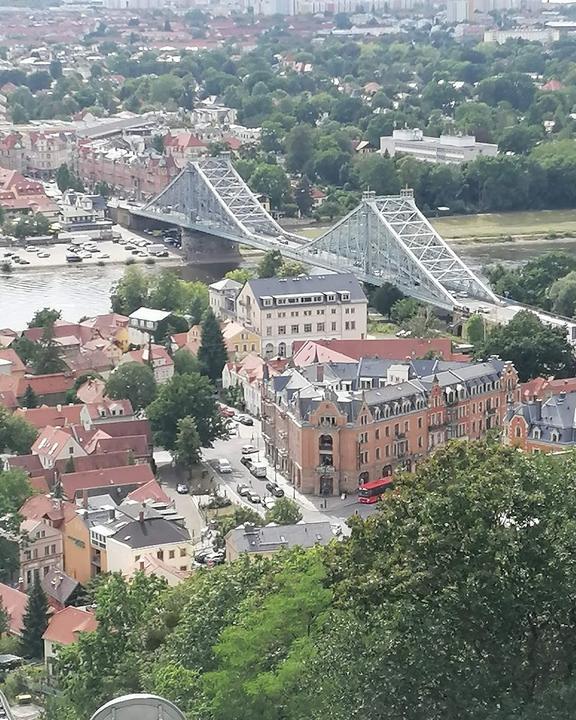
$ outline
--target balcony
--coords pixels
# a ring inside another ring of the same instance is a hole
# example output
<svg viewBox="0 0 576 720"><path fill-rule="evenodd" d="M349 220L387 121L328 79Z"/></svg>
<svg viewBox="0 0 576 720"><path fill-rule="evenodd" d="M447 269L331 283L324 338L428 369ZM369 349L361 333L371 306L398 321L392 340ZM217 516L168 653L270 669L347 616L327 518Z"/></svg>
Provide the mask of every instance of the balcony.
<svg viewBox="0 0 576 720"><path fill-rule="evenodd" d="M406 434L407 433L398 431L394 433L394 438L398 440L402 440L406 438Z"/></svg>
<svg viewBox="0 0 576 720"><path fill-rule="evenodd" d="M322 477L330 477L334 475L336 471L333 465L326 465L322 464L316 467L316 473Z"/></svg>
<svg viewBox="0 0 576 720"><path fill-rule="evenodd" d="M333 442L331 441L320 441L319 444L319 449L322 453L323 451L327 452L332 452L333 448Z"/></svg>

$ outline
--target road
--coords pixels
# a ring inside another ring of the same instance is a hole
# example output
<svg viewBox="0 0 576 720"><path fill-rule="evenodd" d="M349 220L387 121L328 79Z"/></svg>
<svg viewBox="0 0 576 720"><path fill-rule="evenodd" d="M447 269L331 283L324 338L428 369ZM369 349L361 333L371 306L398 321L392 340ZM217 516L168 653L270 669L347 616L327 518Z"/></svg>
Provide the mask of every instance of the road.
<svg viewBox="0 0 576 720"><path fill-rule="evenodd" d="M228 459L234 471L230 474L218 474L221 494L225 494L236 503L249 507L264 515L264 508L259 504L253 504L236 492L236 486L240 483L247 484L263 497L271 495L265 488L266 480L255 478L240 461L242 456L241 451L243 445L252 444L260 450L250 457L265 461L264 450L260 422L255 419L254 426L238 425L238 435L232 437L228 440L217 440L212 448L203 449L203 457L214 467L214 461L220 458ZM295 500L300 507L303 518L306 522L328 521L335 526L345 529L345 520L355 514L365 517L374 512L376 507L358 504L355 497L348 497L345 501L338 498L327 498L326 500L301 494L281 475L269 466L268 478L276 481L287 497Z"/></svg>

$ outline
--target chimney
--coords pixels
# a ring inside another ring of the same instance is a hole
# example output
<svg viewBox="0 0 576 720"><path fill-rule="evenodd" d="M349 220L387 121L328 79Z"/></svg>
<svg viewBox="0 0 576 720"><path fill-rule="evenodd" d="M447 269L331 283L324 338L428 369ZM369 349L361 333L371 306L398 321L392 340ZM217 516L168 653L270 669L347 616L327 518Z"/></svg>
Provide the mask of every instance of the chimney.
<svg viewBox="0 0 576 720"><path fill-rule="evenodd" d="M88 509L88 491L87 489L83 489L82 494L82 506L84 509Z"/></svg>
<svg viewBox="0 0 576 720"><path fill-rule="evenodd" d="M317 365L317 381L319 382L323 382L324 378L324 367L321 365Z"/></svg>
<svg viewBox="0 0 576 720"><path fill-rule="evenodd" d="M566 393L565 391L561 391L558 396L558 403L563 403L566 397Z"/></svg>
<svg viewBox="0 0 576 720"><path fill-rule="evenodd" d="M541 420L542 414L542 400L540 399L536 399L534 403L536 410L536 418L537 420Z"/></svg>
<svg viewBox="0 0 576 720"><path fill-rule="evenodd" d="M114 508L110 508L109 511L109 520L114 520L115 518L115 510Z"/></svg>
<svg viewBox="0 0 576 720"><path fill-rule="evenodd" d="M140 510L139 515L139 521L142 525L144 521L144 511L142 510Z"/></svg>

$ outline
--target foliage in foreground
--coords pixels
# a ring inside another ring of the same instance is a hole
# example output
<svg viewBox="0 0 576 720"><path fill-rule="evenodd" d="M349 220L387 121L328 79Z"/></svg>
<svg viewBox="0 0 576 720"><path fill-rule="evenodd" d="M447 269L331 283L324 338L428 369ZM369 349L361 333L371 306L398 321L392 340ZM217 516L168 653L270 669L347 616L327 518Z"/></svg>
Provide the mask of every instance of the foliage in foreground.
<svg viewBox="0 0 576 720"><path fill-rule="evenodd" d="M366 521L354 518L351 538L328 548L283 553L272 558L244 560L197 574L178 587L169 590L156 579L137 576L130 587L116 575L96 591L100 629L62 652L61 703L68 719L88 717L98 704L122 692L145 690L172 698L192 720L302 720L306 718L440 720L536 720L544 710L551 720L571 718L576 689L573 677L576 642L575 600L576 594L576 457L527 456L513 449L482 443L454 442L437 453L412 476L401 477L376 514ZM56 710L49 709L48 720L56 718Z"/></svg>

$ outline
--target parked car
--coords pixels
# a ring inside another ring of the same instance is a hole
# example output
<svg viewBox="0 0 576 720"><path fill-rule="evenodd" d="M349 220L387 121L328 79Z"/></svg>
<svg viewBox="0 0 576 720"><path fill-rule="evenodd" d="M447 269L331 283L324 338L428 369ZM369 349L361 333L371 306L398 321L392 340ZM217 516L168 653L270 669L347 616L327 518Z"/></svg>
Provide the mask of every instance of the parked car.
<svg viewBox="0 0 576 720"><path fill-rule="evenodd" d="M260 462L251 463L250 471L254 476L258 478L265 479L267 472L267 467L266 463Z"/></svg>
<svg viewBox="0 0 576 720"><path fill-rule="evenodd" d="M222 416L227 417L234 417L235 415L235 410L219 402L218 407L219 411Z"/></svg>
<svg viewBox="0 0 576 720"><path fill-rule="evenodd" d="M50 257L50 253L46 252L39 252L37 256L39 258L48 258Z"/></svg>
<svg viewBox="0 0 576 720"><path fill-rule="evenodd" d="M220 473L225 473L227 474L232 472L232 467L228 459L224 458L217 459L217 468Z"/></svg>
<svg viewBox="0 0 576 720"><path fill-rule="evenodd" d="M284 497L284 490L278 486L278 484L272 481L268 481L266 484L266 489L275 497Z"/></svg>
<svg viewBox="0 0 576 720"><path fill-rule="evenodd" d="M246 497L252 492L251 488L248 485L244 484L238 484L236 488L237 493L242 497Z"/></svg>
<svg viewBox="0 0 576 720"><path fill-rule="evenodd" d="M261 503L266 510L272 509L274 506L276 502L276 498L267 496L261 499Z"/></svg>
<svg viewBox="0 0 576 720"><path fill-rule="evenodd" d="M178 483L176 489L178 494L188 494L189 492L189 487L187 484L183 483Z"/></svg>
<svg viewBox="0 0 576 720"><path fill-rule="evenodd" d="M253 465L253 461L252 460L249 456L245 455L241 457L240 462L244 465L249 468Z"/></svg>
<svg viewBox="0 0 576 720"><path fill-rule="evenodd" d="M252 445L244 445L241 451L242 455L247 455L257 453L259 452L258 448Z"/></svg>
<svg viewBox="0 0 576 720"><path fill-rule="evenodd" d="M248 426L252 426L254 423L253 419L249 415L243 414L237 416L237 421L242 424Z"/></svg>
<svg viewBox="0 0 576 720"><path fill-rule="evenodd" d="M252 490L251 489L249 493L247 496L248 499L251 503L256 504L260 504L261 502L261 497L259 494Z"/></svg>

